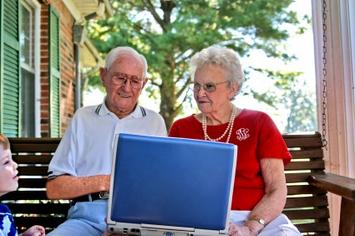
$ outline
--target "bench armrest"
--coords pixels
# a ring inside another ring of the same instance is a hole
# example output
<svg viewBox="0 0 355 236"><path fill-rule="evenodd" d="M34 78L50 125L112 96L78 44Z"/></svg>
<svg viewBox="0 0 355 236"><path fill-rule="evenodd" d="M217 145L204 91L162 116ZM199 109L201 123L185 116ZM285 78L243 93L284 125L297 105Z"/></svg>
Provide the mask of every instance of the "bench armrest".
<svg viewBox="0 0 355 236"><path fill-rule="evenodd" d="M341 204L340 217L339 230L338 235L345 236L351 236L355 235L355 223L354 225L355 219L355 179L347 177L337 175L329 173L324 174L317 174L311 175L308 179L309 183L314 186L341 196L342 197Z"/></svg>
<svg viewBox="0 0 355 236"><path fill-rule="evenodd" d="M309 176L308 180L310 184L324 190L331 192L340 196L344 198L346 198L352 201L355 201L355 179L330 173L327 173L323 174L313 174Z"/></svg>

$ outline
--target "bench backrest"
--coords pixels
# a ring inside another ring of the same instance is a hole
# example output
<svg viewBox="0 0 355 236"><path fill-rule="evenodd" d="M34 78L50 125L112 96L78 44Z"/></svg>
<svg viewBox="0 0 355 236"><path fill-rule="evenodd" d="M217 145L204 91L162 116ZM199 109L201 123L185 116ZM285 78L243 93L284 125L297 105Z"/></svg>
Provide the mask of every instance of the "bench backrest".
<svg viewBox="0 0 355 236"><path fill-rule="evenodd" d="M49 230L55 227L65 220L66 214L69 207L69 201L51 201L47 199L45 186L47 179L48 164L52 157L60 141L60 138L9 138L10 141L13 158L18 164L18 170L20 175L18 191L7 194L2 197L2 201L8 205L15 217L15 222L20 232L31 226L36 224L45 226Z"/></svg>
<svg viewBox="0 0 355 236"><path fill-rule="evenodd" d="M19 171L20 175L19 186L19 191L13 192L2 197L3 202L8 204L15 216L16 224L21 231L35 224L39 224L45 226L49 231L65 220L66 214L69 207L69 201L64 200L56 201L48 200L46 196L45 185L47 178L47 172L48 164L60 141L58 138L10 138L11 148L14 160L19 164ZM328 204L326 192L319 189L308 184L307 179L312 173L324 173L324 167L323 155L320 134L297 135L283 135L284 138L293 156L292 162L286 166L285 170L288 188L288 197L284 213L296 224L300 231L306 234L311 233L322 235L329 235L329 217Z"/></svg>
<svg viewBox="0 0 355 236"><path fill-rule="evenodd" d="M292 155L292 160L290 164L285 167L285 171L288 190L288 196L284 212L293 222L301 232L305 234L328 235L330 230L329 225L329 216L327 192L313 186L308 183L307 180L310 175L324 173L325 165L324 165L321 136L318 132L314 134L298 135L282 135Z"/></svg>

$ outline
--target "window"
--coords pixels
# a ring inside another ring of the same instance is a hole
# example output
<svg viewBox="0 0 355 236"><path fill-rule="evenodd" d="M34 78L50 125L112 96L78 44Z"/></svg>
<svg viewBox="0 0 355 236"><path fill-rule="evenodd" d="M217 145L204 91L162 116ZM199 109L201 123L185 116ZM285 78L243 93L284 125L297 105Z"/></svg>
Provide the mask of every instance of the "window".
<svg viewBox="0 0 355 236"><path fill-rule="evenodd" d="M20 61L19 75L20 94L19 92L20 100L20 111L18 115L20 125L19 136L24 137L36 137L40 136L40 78L40 4L34 0L21 0L19 6L19 11L20 15L19 20L19 39Z"/></svg>
<svg viewBox="0 0 355 236"><path fill-rule="evenodd" d="M35 28L35 24L34 9L30 5L25 2L22 2L20 8L21 19L20 28L20 52L21 74L21 109L22 113L21 120L21 137L31 137L35 136L35 65L34 60Z"/></svg>

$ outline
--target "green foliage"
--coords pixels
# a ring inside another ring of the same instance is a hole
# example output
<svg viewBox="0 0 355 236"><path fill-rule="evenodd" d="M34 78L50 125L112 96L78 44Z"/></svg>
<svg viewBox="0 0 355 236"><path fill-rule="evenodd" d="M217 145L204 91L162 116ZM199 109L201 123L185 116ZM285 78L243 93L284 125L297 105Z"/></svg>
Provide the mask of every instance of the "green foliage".
<svg viewBox="0 0 355 236"><path fill-rule="evenodd" d="M182 102L189 100L186 96L188 87L191 81L188 71L188 62L192 55L203 48L215 44L227 46L236 50L242 56L248 56L252 49L262 50L268 57L277 58L286 62L294 59L293 55L288 55L280 45L290 36L286 30L286 25L300 25L299 32L304 31L295 12L290 11L287 7L291 4L293 0L181 0L177 1L137 0L128 0L126 1L112 1L115 13L113 18L91 23L88 27L90 36L98 50L104 54L112 48L120 45L131 46L146 56L149 65L150 81L147 91L155 98L160 97L160 112L169 127L175 117L182 109ZM269 76L278 81L276 85L287 89L297 75L295 74L285 76L271 71L265 71ZM263 98L264 101L272 105L275 98L264 96L254 93L255 97ZM91 87L98 84L90 83ZM252 70L252 67L245 70Z"/></svg>
<svg viewBox="0 0 355 236"><path fill-rule="evenodd" d="M84 84L85 90L89 90L93 88L98 88L102 91L104 91L104 88L103 88L101 80L99 76L99 73L97 73L89 75L89 80L84 82L88 82L89 83L88 87L86 84Z"/></svg>
<svg viewBox="0 0 355 236"><path fill-rule="evenodd" d="M303 84L303 86L292 90L286 90L284 96L284 103L286 107L290 111L287 119L287 124L285 130L290 133L294 132L307 131L312 131L317 130L316 123L317 125L316 116L313 114L316 114L316 107L314 106L315 98L315 93L311 94L304 88L307 84Z"/></svg>

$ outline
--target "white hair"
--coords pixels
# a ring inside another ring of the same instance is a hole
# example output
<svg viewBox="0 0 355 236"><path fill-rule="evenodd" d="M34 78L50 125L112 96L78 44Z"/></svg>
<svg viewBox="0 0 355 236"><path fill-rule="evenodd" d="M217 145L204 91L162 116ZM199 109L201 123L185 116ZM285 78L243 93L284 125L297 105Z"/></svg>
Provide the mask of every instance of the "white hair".
<svg viewBox="0 0 355 236"><path fill-rule="evenodd" d="M130 47L115 47L117 48L113 48L108 54L106 58L105 67L108 70L117 59L124 55L129 55L133 56L139 60L142 63L143 67L143 78L146 78L147 74L148 65L147 64L146 58L141 54L137 52L137 51Z"/></svg>
<svg viewBox="0 0 355 236"><path fill-rule="evenodd" d="M227 73L227 77L226 79L232 82L237 82L239 89L244 81L244 76L241 64L237 53L231 49L217 46L210 46L198 52L191 58L190 65L190 71L193 79L196 71L200 69L206 65L218 65L225 69Z"/></svg>

